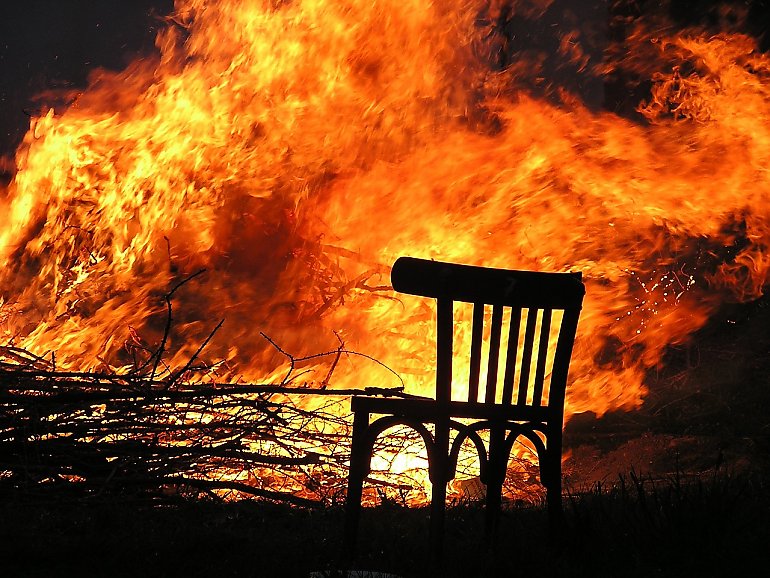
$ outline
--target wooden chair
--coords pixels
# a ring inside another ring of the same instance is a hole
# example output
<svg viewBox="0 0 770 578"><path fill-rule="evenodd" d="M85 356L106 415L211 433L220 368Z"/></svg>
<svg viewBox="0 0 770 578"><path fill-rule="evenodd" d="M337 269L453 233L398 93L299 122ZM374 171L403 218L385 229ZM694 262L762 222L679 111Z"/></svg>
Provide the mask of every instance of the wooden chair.
<svg viewBox="0 0 770 578"><path fill-rule="evenodd" d="M354 419L350 468L346 503L345 544L348 557L354 556L364 481L370 471L371 456L376 438L389 427L404 424L414 428L424 439L427 449L432 492L430 533L434 556L441 556L447 483L455 476L460 445L470 439L479 454L480 479L486 486L486 528L491 533L496 523L511 449L519 435L528 439L539 455L541 483L545 486L552 529L562 516L561 492L561 468L563 413L568 370L585 289L579 273L549 273L485 268L402 257L392 267L392 285L397 291L437 299L437 338L436 399L355 397L351 400ZM455 330L455 302L473 303L467 399L455 400L452 396L453 340ZM482 341L488 341L486 382L479 401L482 360ZM503 353L505 365L501 380L497 369ZM479 432L489 431L488 448ZM370 415L381 416L370 423Z"/></svg>

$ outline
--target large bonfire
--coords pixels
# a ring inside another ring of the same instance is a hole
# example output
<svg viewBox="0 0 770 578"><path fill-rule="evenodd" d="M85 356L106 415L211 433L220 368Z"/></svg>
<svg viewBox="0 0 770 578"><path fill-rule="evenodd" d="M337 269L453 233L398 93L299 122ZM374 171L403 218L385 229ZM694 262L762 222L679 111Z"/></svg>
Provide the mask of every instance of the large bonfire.
<svg viewBox="0 0 770 578"><path fill-rule="evenodd" d="M163 341L168 367L180 366L195 353L221 319L225 322L206 350L212 381L274 382L286 374L287 352L298 357L345 347L367 355L311 358L303 381L322 383L335 363L332 387L400 386L390 369L402 376L412 394L432 391L432 312L422 300L393 295L388 286L389 267L400 254L505 268L582 272L588 288L572 368L567 414L637 408L644 401L646 372L658 364L667 346L685 341L726 300L747 300L760 296L769 270L770 61L747 34L674 28L659 17L625 23L624 52L609 49L597 60L584 46L592 40L579 30L560 30L559 56L584 79L637 78L652 81L635 114L622 115L585 103L575 91L543 78L542 59L513 49L505 29L511 19L535 19L548 10L550 1L298 0L288 1L180 0L157 39L158 57L138 60L121 72L100 71L62 114L47 111L35 117L17 153L15 175L0 198L0 320L4 341L71 370L127 371ZM176 292L173 325L168 333L166 296L185 279L205 269Z"/></svg>

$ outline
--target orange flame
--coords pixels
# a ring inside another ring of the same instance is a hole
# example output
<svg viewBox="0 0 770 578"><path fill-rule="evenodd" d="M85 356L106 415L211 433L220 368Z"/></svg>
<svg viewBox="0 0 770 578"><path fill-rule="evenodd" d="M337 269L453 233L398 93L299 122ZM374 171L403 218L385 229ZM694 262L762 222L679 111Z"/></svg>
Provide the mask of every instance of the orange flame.
<svg viewBox="0 0 770 578"><path fill-rule="evenodd" d="M226 360L220 378L275 379L285 360L260 332L296 355L337 349L337 334L350 348L374 357L405 376L413 393L432 389L431 312L424 302L395 296L386 289L388 266L401 254L501 267L583 272L589 288L573 363L568 413L637 408L645 395L644 373L658 364L667 346L686 340L723 301L756 298L768 280L770 125L770 63L748 36L644 28L641 24L629 36L630 56L609 61L596 74L623 70L650 75L653 97L640 105L643 121L591 109L565 90L538 97L525 86L539 72L520 64L496 71L488 55L500 45L500 34L478 16L495 12L485 1L353 0L238 1L177 0L175 17L157 39L159 58L138 61L120 73L96 72L88 89L59 117L51 111L35 118L16 156L16 171L0 211L0 324L7 340L36 352L54 351L60 366L82 369L129 366L139 351L156 347L165 326L164 294L187 276L205 267L207 273L177 292L169 346L171 366L190 356L221 317L226 321L209 355ZM361 358L343 358L334 374L336 386L396 385L391 374ZM561 38L565 57L588 66L572 32ZM534 2L520 10L543 11L550 2Z"/></svg>

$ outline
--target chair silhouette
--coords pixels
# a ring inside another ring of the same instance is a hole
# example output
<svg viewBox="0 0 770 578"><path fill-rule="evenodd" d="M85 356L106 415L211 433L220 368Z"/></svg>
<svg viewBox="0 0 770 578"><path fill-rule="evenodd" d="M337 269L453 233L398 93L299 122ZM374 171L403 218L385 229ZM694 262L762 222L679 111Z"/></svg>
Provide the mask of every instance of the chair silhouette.
<svg viewBox="0 0 770 578"><path fill-rule="evenodd" d="M355 556L363 483L370 471L371 456L377 436L395 425L406 425L415 429L427 446L429 474L432 485L430 537L434 557L441 557L447 483L454 477L461 445L470 439L479 455L480 481L486 485L486 530L491 534L497 522L510 453L518 436L528 439L539 457L541 484L545 485L551 529L558 525L562 515L561 492L561 462L564 401L568 370L585 289L579 273L550 273L486 268L400 257L392 267L392 286L399 292L433 298L437 301L436 399L412 398L353 397L351 405L354 416L350 469L346 502L345 546L348 557ZM454 354L453 338L459 319L455 319L455 302L472 303L470 351L465 358ZM455 401L452 395L453 358L468 363L467 396ZM480 393L482 351L486 351L486 384ZM501 388L498 373L502 353L505 361ZM488 431L487 444L480 432ZM371 415L381 416L370 422Z"/></svg>

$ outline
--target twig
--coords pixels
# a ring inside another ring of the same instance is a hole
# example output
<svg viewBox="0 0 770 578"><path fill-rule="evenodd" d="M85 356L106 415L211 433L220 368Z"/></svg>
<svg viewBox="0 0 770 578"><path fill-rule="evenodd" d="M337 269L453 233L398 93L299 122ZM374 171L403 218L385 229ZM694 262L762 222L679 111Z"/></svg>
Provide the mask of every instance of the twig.
<svg viewBox="0 0 770 578"><path fill-rule="evenodd" d="M339 356L343 354L362 357L371 361L382 367L393 374L401 383L403 388L405 388L405 383L401 377L396 371L377 359L369 355L354 351L342 349L309 355L301 357L295 357L285 351L271 338L263 332L259 334L265 339L278 351L290 360L290 368L286 375L283 379L281 383L287 383L296 366L296 363L315 359L332 355Z"/></svg>
<svg viewBox="0 0 770 578"><path fill-rule="evenodd" d="M190 281L206 272L206 269L200 269L200 270L183 279L173 286L171 290L163 296L167 306L167 313L166 322L162 338L158 348L155 353L151 358L153 361L153 366L150 375L153 380L156 375L158 366L164 353L172 325L172 307L171 298L177 290Z"/></svg>
<svg viewBox="0 0 770 578"><path fill-rule="evenodd" d="M324 390L329 384L332 375L339 361L341 355L344 349L344 343L337 332L333 332L339 341L339 345L334 359L325 378L321 382L321 386Z"/></svg>
<svg viewBox="0 0 770 578"><path fill-rule="evenodd" d="M224 323L224 319L222 319L209 334L207 337L182 368L176 372L172 373L167 382L167 388L173 384L192 367L193 362L195 361Z"/></svg>

